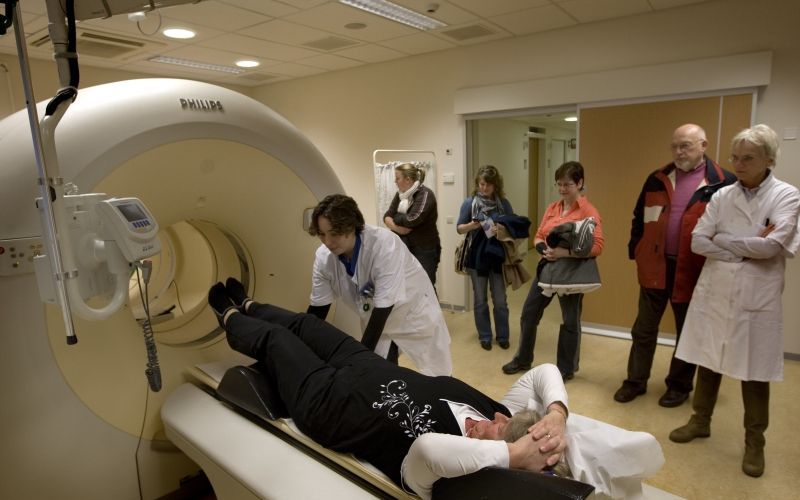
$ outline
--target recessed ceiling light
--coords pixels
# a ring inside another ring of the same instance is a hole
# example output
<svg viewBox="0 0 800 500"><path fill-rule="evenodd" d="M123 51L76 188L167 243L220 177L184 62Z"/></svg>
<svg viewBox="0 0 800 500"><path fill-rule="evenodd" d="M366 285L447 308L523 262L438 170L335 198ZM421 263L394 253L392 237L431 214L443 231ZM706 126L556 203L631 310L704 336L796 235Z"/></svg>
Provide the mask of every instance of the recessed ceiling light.
<svg viewBox="0 0 800 500"><path fill-rule="evenodd" d="M390 20L404 24L422 30L430 30L440 28L446 26L446 24L436 19L424 15L386 0L338 0L343 4L354 7Z"/></svg>
<svg viewBox="0 0 800 500"><path fill-rule="evenodd" d="M366 28L367 26L365 23L355 22L351 23L349 23L343 26L347 29L354 30L358 30Z"/></svg>
<svg viewBox="0 0 800 500"><path fill-rule="evenodd" d="M190 39L195 37L196 33L192 30L181 28L167 28L162 31L163 35L169 38L178 39Z"/></svg>
<svg viewBox="0 0 800 500"><path fill-rule="evenodd" d="M564 121L571 122L576 122L578 121L578 117L576 116L569 116L564 118Z"/></svg>
<svg viewBox="0 0 800 500"><path fill-rule="evenodd" d="M155 56L146 60L153 62L169 64L204 70L235 74L241 74L246 70L235 67L215 64L166 56Z"/></svg>
<svg viewBox="0 0 800 500"><path fill-rule="evenodd" d="M252 68L260 66L260 62L253 60L239 60L235 62L236 66L243 68Z"/></svg>

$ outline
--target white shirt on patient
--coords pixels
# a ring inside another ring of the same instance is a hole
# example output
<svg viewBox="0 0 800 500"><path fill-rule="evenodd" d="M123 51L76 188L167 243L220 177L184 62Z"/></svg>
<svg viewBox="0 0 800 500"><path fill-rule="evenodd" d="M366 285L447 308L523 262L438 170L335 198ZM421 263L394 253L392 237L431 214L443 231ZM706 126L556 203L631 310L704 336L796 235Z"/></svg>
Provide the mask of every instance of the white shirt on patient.
<svg viewBox="0 0 800 500"><path fill-rule="evenodd" d="M656 473L663 464L664 460L660 445L653 436L647 433L630 431L593 419L570 413L566 428L567 449L564 454L575 479L594 485L597 493L613 498L637 499L642 497L641 480ZM437 479L462 476L491 466L508 468L509 462L508 448L504 441L475 439L439 433L428 433L416 439L400 467L404 483L423 499L431 498L433 485ZM532 409L543 415L550 404L560 402L567 406L567 396L560 373L555 365L543 364L526 373L516 382L501 401L513 414L524 409ZM487 420L468 405L447 401L463 433L466 419Z"/></svg>

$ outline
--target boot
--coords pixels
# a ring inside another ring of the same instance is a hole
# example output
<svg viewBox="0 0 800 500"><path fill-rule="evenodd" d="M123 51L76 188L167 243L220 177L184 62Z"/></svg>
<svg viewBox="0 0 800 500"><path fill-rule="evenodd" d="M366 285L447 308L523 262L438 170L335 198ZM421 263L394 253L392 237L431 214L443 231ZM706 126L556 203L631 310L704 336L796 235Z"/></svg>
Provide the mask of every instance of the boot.
<svg viewBox="0 0 800 500"><path fill-rule="evenodd" d="M703 367L698 367L697 380L692 404L694 412L687 424L672 431L669 435L669 439L674 442L681 443L689 442L696 438L710 437L710 422L717 399L721 379L721 375Z"/></svg>
<svg viewBox="0 0 800 500"><path fill-rule="evenodd" d="M742 463L742 469L744 473L752 477L759 477L763 474L765 465L764 452L765 441L764 432L768 426L769 414L769 382L742 381L742 393L745 411L744 417L745 437L745 451Z"/></svg>

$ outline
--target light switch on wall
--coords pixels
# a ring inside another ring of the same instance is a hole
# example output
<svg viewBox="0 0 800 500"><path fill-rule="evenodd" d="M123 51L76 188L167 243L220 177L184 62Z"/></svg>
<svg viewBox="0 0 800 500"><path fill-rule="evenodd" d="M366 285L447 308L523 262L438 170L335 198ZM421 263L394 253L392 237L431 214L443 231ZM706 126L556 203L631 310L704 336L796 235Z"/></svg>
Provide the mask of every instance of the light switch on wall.
<svg viewBox="0 0 800 500"><path fill-rule="evenodd" d="M443 173L442 176L442 182L445 184L454 184L455 182L455 174L451 172L449 173Z"/></svg>

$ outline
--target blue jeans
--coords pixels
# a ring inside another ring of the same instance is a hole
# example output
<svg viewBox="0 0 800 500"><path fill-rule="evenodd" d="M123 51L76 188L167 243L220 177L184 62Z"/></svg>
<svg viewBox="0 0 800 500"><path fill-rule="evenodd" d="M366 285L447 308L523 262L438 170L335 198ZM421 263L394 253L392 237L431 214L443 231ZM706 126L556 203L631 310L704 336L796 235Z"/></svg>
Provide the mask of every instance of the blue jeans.
<svg viewBox="0 0 800 500"><path fill-rule="evenodd" d="M473 268L469 270L473 288L474 306L474 317L480 342L492 341L492 333L487 294L487 289L491 288L491 293L496 334L497 341L509 341L509 313L506 294L506 285L502 273L490 272L488 276L480 276Z"/></svg>
<svg viewBox="0 0 800 500"><path fill-rule="evenodd" d="M583 294L571 294L558 297L562 313L562 324L560 324L557 348L557 365L562 374L571 374L578 370L581 327L580 319L581 315ZM537 333L537 328L545 309L551 302L554 296L546 296L542 294L542 290L538 285L538 275L532 284L522 310L521 317L520 345L515 358L522 364L532 363Z"/></svg>

